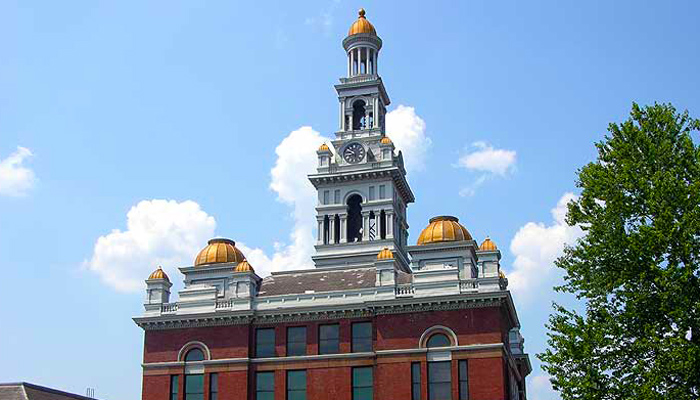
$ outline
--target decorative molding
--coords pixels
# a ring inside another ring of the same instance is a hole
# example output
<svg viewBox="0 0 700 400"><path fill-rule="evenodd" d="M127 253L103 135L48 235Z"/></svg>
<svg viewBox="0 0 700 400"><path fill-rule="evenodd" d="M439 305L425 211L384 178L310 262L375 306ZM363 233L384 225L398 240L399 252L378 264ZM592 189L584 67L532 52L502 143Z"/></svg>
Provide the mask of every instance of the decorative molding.
<svg viewBox="0 0 700 400"><path fill-rule="evenodd" d="M450 339L453 346L459 346L458 338L454 331L450 328L442 325L434 325L424 331L419 340L419 348L427 348L426 344L429 337L433 335L434 333L441 332L447 335Z"/></svg>
<svg viewBox="0 0 700 400"><path fill-rule="evenodd" d="M192 349L196 348L200 348L203 352L205 356L206 360L211 360L211 354L209 348L203 342L199 341L190 341L183 346L178 353L178 361L184 362L184 358L187 352Z"/></svg>

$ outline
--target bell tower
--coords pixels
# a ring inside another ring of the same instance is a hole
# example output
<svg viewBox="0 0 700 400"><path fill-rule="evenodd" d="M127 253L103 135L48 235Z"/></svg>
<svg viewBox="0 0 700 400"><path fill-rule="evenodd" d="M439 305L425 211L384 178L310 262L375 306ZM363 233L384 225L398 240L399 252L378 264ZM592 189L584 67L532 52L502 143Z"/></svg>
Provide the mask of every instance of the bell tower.
<svg viewBox="0 0 700 400"><path fill-rule="evenodd" d="M382 42L372 24L366 19L364 10L360 9L358 18L351 26L348 35L342 42L347 58L347 76L340 79L340 83L335 86L339 102L339 126L331 146L324 144L317 150L318 160L317 173L308 177L318 192L316 254L313 258L316 267L331 267L371 265L379 251L386 247L394 252L400 268L409 271L409 264L406 250L408 230L405 207L415 199L406 179L406 173L401 152L396 152L392 140L386 135L385 126L386 109L390 101L381 78L378 73L378 63Z"/></svg>

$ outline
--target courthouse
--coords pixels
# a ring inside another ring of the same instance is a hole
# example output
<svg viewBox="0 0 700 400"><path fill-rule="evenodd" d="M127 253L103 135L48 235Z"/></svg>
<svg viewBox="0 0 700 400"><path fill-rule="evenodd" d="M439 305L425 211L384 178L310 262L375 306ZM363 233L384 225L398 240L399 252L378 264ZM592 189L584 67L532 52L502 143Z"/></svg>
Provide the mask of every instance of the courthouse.
<svg viewBox="0 0 700 400"><path fill-rule="evenodd" d="M312 269L278 272L261 278L232 239L212 238L194 258L193 265L179 268L185 286L171 299L171 280L160 267L148 277L144 315L133 319L144 331L142 399L153 400L526 400L525 378L532 368L525 352L515 305L500 265L501 254L495 242L488 238L478 239L454 216L439 215L426 222L415 241L408 238L407 207L416 200L406 177L402 153L396 149L384 125L390 99L378 70L382 41L362 9L342 43L347 59L347 73L335 86L339 103L338 129L333 140L317 149L317 171L308 178L319 194L316 210L317 235Z"/></svg>

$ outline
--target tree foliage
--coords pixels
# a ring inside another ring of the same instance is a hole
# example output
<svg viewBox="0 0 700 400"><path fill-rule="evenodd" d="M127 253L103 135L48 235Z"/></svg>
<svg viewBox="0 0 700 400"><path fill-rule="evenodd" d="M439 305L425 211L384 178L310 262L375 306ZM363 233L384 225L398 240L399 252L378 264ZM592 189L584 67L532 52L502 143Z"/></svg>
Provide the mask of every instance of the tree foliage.
<svg viewBox="0 0 700 400"><path fill-rule="evenodd" d="M598 158L578 171L577 185L581 190L580 196L568 205L567 224L581 226L587 235L566 250L555 264L565 271L564 283L556 290L573 294L585 304L585 310L578 312L556 304L548 322L549 349L538 355L563 399L698 399L700 394L700 147L694 144L691 135L700 129L700 121L689 117L688 112L678 113L670 103L643 107L634 104L629 119L619 124L611 123L603 141L596 143Z"/></svg>

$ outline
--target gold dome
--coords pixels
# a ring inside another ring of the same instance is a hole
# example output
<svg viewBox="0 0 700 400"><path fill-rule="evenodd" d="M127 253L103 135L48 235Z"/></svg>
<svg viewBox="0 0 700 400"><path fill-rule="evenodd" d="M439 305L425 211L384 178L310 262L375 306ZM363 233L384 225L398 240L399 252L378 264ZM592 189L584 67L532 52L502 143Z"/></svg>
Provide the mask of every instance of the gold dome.
<svg viewBox="0 0 700 400"><path fill-rule="evenodd" d="M376 31L374 27L365 17L365 11L362 7L357 14L359 14L358 18L351 26L347 35L350 36L357 34L364 33L371 34L376 36Z"/></svg>
<svg viewBox="0 0 700 400"><path fill-rule="evenodd" d="M482 242L482 243L479 248L479 250L484 251L496 251L497 247L495 243L488 237Z"/></svg>
<svg viewBox="0 0 700 400"><path fill-rule="evenodd" d="M169 282L169 278L165 272L163 271L161 266L159 266L156 270L152 272L148 278L150 280L159 279L163 279Z"/></svg>
<svg viewBox="0 0 700 400"><path fill-rule="evenodd" d="M385 247L378 253L377 258L379 260L395 259L394 258L393 252L386 247Z"/></svg>
<svg viewBox="0 0 700 400"><path fill-rule="evenodd" d="M221 238L216 238L208 241L208 245L199 252L194 262L195 266L218 263L227 263L232 262L239 263L245 259L243 253L235 247L235 242L229 239Z"/></svg>
<svg viewBox="0 0 700 400"><path fill-rule="evenodd" d="M506 279L506 277L503 271L501 270L499 270L499 277L503 279Z"/></svg>
<svg viewBox="0 0 700 400"><path fill-rule="evenodd" d="M325 143L324 143L319 146L318 151L330 151L329 146Z"/></svg>
<svg viewBox="0 0 700 400"><path fill-rule="evenodd" d="M384 136L380 141L381 144L391 144L392 142L390 138L386 136Z"/></svg>
<svg viewBox="0 0 700 400"><path fill-rule="evenodd" d="M247 260L244 259L244 260L239 263L234 270L236 272L255 272L251 265L249 264Z"/></svg>
<svg viewBox="0 0 700 400"><path fill-rule="evenodd" d="M453 241L457 241L472 240L472 237L464 226L460 225L458 218L451 216L438 216L430 219L429 224L421 233L417 241L417 245L423 245L433 243Z"/></svg>

